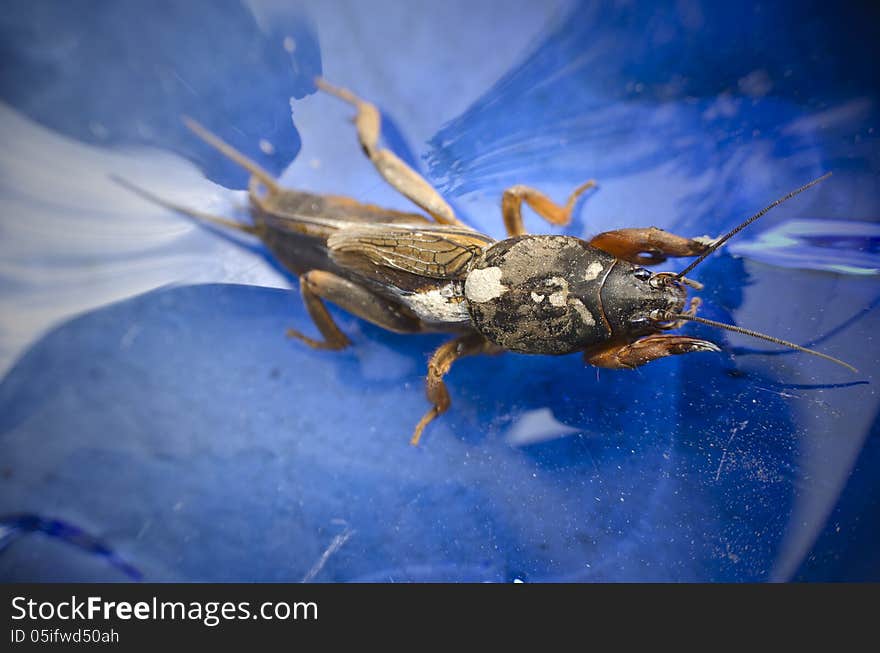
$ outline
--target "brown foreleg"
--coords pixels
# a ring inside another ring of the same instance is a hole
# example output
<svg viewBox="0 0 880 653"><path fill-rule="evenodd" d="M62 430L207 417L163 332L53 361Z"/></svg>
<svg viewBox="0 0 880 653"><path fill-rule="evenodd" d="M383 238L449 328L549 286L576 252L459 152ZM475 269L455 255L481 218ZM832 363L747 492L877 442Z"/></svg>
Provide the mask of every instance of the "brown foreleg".
<svg viewBox="0 0 880 653"><path fill-rule="evenodd" d="M599 234L592 239L589 244L616 257L639 265L652 265L661 263L669 257L680 257L697 256L704 253L711 244L711 238L692 239L679 236L655 227L647 228L632 228L610 231Z"/></svg>
<svg viewBox="0 0 880 653"><path fill-rule="evenodd" d="M588 349L584 353L584 361L596 367L612 369L632 369L663 357L703 351L720 352L719 347L710 341L678 335L657 334L648 336L631 343L624 343L616 342Z"/></svg>

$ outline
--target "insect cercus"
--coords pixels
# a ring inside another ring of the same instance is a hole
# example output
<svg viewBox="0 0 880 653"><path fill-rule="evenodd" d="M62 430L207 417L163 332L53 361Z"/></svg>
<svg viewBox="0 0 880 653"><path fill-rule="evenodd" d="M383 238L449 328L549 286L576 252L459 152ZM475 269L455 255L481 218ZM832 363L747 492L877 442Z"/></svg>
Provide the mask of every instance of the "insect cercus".
<svg viewBox="0 0 880 653"><path fill-rule="evenodd" d="M298 275L303 301L322 338L316 339L290 328L288 335L319 349L340 350L351 344L324 307L326 300L365 320L396 333L448 332L455 337L439 347L429 359L426 387L431 407L415 427L410 443L417 444L426 425L451 406L443 378L457 359L470 355L505 351L556 355L582 352L586 362L601 368L630 369L669 355L720 351L716 343L670 332L690 320L753 336L824 358L856 371L843 361L771 336L697 317L700 298L687 299L687 288L702 289L701 284L684 276L727 240L779 204L828 177L829 173L777 200L721 238L685 238L654 227L606 231L587 241L571 236L526 234L521 212L523 202L553 225L567 225L578 196L595 185L591 180L576 188L562 206L537 190L520 184L504 190L501 209L508 236L499 242L461 222L439 192L391 151L379 147L380 114L374 105L318 77L316 86L354 106L357 135L363 150L386 181L428 214L401 212L334 195L322 195L284 188L265 170L194 121L184 119L190 130L250 172L249 193L252 226L172 204L121 179L116 180L152 201L195 218L258 236L286 268ZM683 272L651 272L643 266L661 263L669 257L697 257Z"/></svg>

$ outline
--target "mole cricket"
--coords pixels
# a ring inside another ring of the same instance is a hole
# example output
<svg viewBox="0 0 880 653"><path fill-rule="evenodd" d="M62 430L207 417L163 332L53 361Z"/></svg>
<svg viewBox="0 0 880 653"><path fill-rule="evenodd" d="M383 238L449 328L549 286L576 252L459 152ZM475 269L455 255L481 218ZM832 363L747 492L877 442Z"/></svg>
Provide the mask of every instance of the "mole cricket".
<svg viewBox="0 0 880 653"><path fill-rule="evenodd" d="M431 407L416 424L410 443L417 445L426 426L451 406L444 378L456 359L482 353L512 352L557 355L581 352L586 363L602 368L632 369L668 355L721 351L714 342L670 332L689 320L763 339L855 369L837 358L750 330L697 317L700 298L687 298L687 289L701 290L701 284L685 276L730 238L776 206L829 177L829 173L780 198L720 238L685 238L654 227L620 229L601 233L587 241L572 236L532 235L525 232L521 210L524 202L552 225L567 225L578 197L596 184L590 180L575 189L562 205L532 187L517 185L503 191L501 207L508 238L498 241L460 222L450 206L430 184L392 152L379 146L380 114L374 105L317 77L318 88L354 106L356 135L365 154L391 187L414 202L425 214L387 209L343 196L317 194L283 188L268 172L191 119L183 119L195 134L251 173L248 188L252 226L171 203L121 178L114 180L149 200L197 219L257 236L287 269L298 275L303 302L322 338L316 339L291 328L286 334L318 349L341 350L351 343L325 308L324 300L391 332L406 334L444 332L455 336L434 352L427 365L426 391ZM661 263L669 257L697 257L681 272L652 272L644 267Z"/></svg>

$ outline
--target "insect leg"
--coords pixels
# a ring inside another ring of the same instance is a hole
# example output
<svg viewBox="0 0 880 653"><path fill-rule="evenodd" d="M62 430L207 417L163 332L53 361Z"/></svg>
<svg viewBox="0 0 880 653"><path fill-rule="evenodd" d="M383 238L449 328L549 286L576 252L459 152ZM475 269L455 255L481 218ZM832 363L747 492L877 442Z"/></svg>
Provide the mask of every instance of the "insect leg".
<svg viewBox="0 0 880 653"><path fill-rule="evenodd" d="M538 190L524 185L516 185L505 190L502 197L502 214L507 232L510 237L526 234L521 211L523 200L537 213L551 224L563 226L570 222L573 208L579 196L586 191L596 186L595 180L589 180L578 187L571 193L565 205L559 205Z"/></svg>
<svg viewBox="0 0 880 653"><path fill-rule="evenodd" d="M465 356L477 354L491 349L491 345L481 336L477 334L468 334L445 343L434 352L429 361L426 382L426 391L428 399L434 406L422 417L416 426L410 441L413 446L418 444L424 429L430 422L449 408L451 401L443 378L448 372L455 361Z"/></svg>
<svg viewBox="0 0 880 653"><path fill-rule="evenodd" d="M700 339L677 335L658 334L645 337L630 343L622 343L618 342L588 349L584 353L584 361L596 367L614 369L632 369L663 357L703 351L720 352L719 347L712 342Z"/></svg>
<svg viewBox="0 0 880 653"><path fill-rule="evenodd" d="M354 120L359 140L364 152L384 179L394 188L428 213L439 223L468 227L457 219L451 207L427 181L392 152L378 147L380 133L381 117L377 108L372 104L361 99L349 90L331 85L319 76L315 81L320 89L343 100L354 106L357 112Z"/></svg>
<svg viewBox="0 0 880 653"><path fill-rule="evenodd" d="M372 292L365 288L326 271L314 270L300 276L300 288L304 303L312 319L323 337L323 340L317 340L309 337L294 329L288 329L287 336L299 339L314 348L336 350L345 348L351 343L334 322L322 300L330 301L347 311L378 326L399 333L414 333L422 330L422 324L416 317L408 313L405 308Z"/></svg>
<svg viewBox="0 0 880 653"><path fill-rule="evenodd" d="M679 257L696 256L705 252L711 245L711 238L691 239L679 236L655 227L647 228L632 228L610 231L599 234L592 239L589 244L614 256L639 265L650 265L662 263L669 257Z"/></svg>

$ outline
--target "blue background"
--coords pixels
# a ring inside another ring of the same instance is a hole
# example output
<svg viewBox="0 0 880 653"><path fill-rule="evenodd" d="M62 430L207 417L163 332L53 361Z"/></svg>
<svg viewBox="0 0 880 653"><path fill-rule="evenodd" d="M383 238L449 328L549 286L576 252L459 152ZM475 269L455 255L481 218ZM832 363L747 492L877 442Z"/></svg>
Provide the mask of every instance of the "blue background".
<svg viewBox="0 0 880 653"><path fill-rule="evenodd" d="M60 322L22 354L0 385L0 579L13 580L405 581L410 580L711 580L715 581L880 579L875 543L880 525L880 451L875 387L878 284L873 274L835 274L811 268L811 258L796 247L755 260L722 251L693 275L706 284L704 315L814 346L857 365L858 376L822 361L692 324L685 330L721 343L725 352L663 360L633 372L595 371L575 357L498 356L463 360L448 377L453 408L428 428L422 447L410 448L407 435L424 410L424 363L442 336L396 336L334 311L356 345L343 353L316 352L282 337L286 327L310 328L296 291L219 283L165 286ZM320 72L378 102L387 144L427 175L472 225L501 238L500 193L517 182L549 189L558 197L588 177L599 179L601 189L581 203L570 234L653 224L687 235L720 234L775 198L830 169L833 178L772 214L741 237L743 243L789 217L875 223L880 213L876 9L820 3L524 3L513 11L501 3L326 3L177 3L12 3L0 22L1 100L28 118L76 141L107 149L147 145L185 156L223 187L243 189L247 176L180 127L179 115L190 114L279 175L297 158L311 134L329 135L352 148L325 152L319 169L283 182L382 200L389 195L363 160L357 176L344 175L358 155L344 112L297 113L297 102L313 93L312 77ZM835 260L878 255L877 240L849 226L825 246ZM483 86L465 104L459 95L474 78ZM532 36L511 51L518 24ZM261 137L276 145L270 155L255 146ZM287 36L297 43L293 54L279 47ZM530 229L553 232L530 215ZM4 229L14 229L14 215L2 215ZM462 109L444 117L443 101Z"/></svg>

